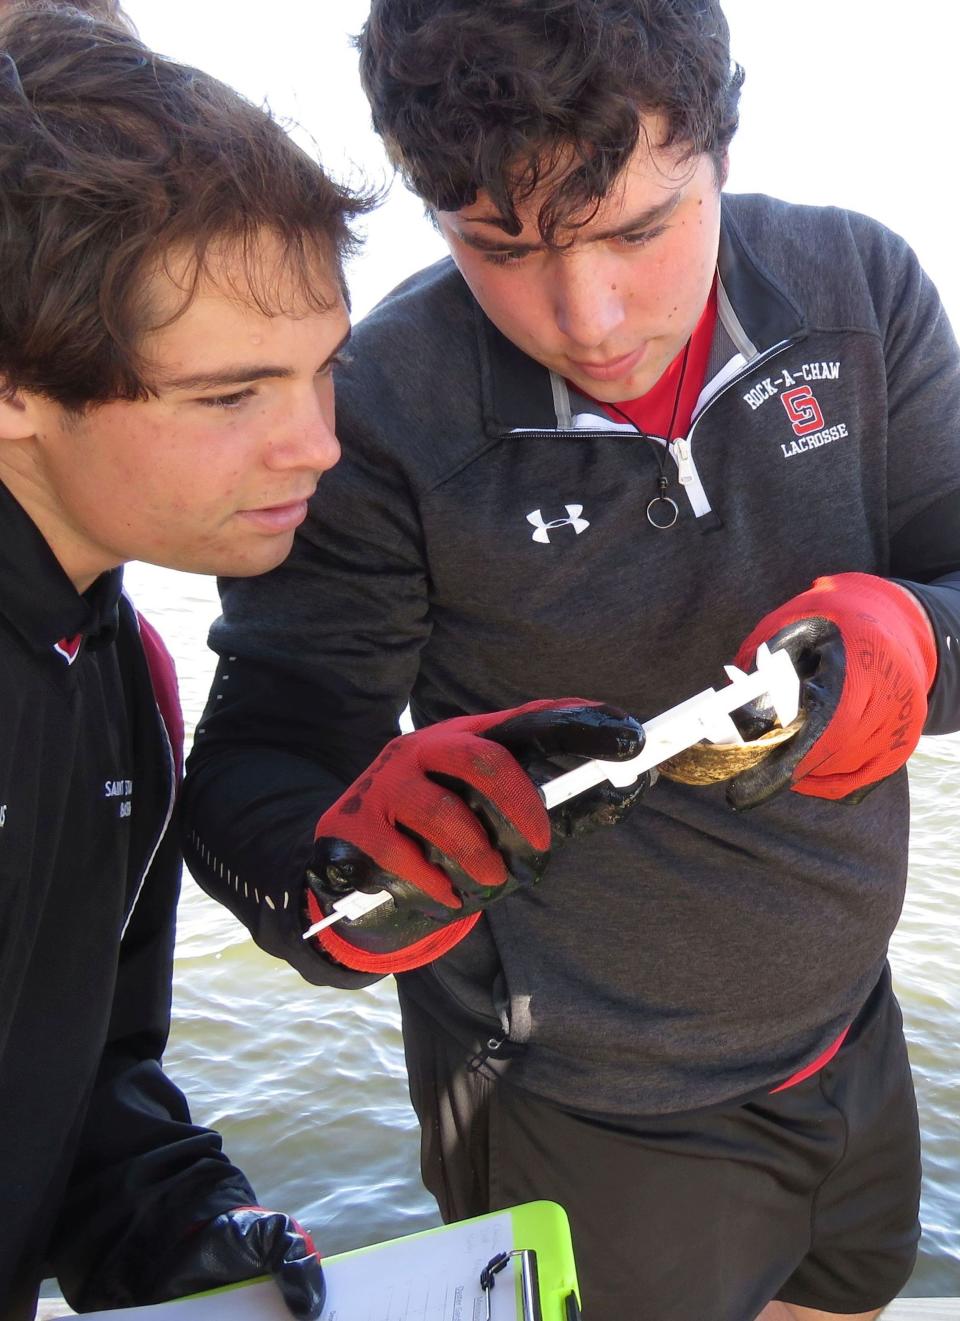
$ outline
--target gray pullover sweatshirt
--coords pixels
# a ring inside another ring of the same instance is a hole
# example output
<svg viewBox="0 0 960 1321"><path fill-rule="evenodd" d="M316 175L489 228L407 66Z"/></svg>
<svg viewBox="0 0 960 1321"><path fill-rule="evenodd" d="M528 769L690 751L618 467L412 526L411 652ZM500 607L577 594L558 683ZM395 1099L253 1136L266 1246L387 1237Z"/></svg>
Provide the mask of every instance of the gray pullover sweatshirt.
<svg viewBox="0 0 960 1321"><path fill-rule="evenodd" d="M221 659L191 761L185 802L188 862L201 883L248 924L258 942L318 983L357 987L374 979L336 966L303 942L303 876L317 817L391 738L408 699L416 724L570 694L615 703L645 720L713 683L758 619L823 575L854 571L898 578L918 594L934 623L940 659L927 732L960 728L960 354L935 291L905 244L873 221L843 211L803 208L755 196L724 198L717 327L706 380L685 445L670 445L667 466L681 518L669 531L653 529L645 516L659 467L653 444L609 419L499 335L447 260L408 280L359 326L336 388L343 461L323 479L287 564L262 578L223 583L223 613L210 638ZM721 788L692 788L660 781L623 825L556 849L542 884L493 905L468 938L435 965L399 977L400 988L469 1048L509 1061L511 1082L586 1114L641 1115L696 1109L770 1088L816 1058L854 1017L880 976L904 895L908 831L907 775L900 771L855 807L787 793L746 815L731 813Z"/></svg>

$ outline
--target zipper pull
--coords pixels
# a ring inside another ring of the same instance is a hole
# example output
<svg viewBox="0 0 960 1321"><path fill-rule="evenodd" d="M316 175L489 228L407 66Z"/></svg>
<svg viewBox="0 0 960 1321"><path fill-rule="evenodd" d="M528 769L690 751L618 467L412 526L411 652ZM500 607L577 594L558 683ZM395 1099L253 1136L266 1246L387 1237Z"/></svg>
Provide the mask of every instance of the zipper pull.
<svg viewBox="0 0 960 1321"><path fill-rule="evenodd" d="M670 447L678 466L678 481L683 486L690 485L696 479L692 463L690 442L685 438L679 438L672 443Z"/></svg>

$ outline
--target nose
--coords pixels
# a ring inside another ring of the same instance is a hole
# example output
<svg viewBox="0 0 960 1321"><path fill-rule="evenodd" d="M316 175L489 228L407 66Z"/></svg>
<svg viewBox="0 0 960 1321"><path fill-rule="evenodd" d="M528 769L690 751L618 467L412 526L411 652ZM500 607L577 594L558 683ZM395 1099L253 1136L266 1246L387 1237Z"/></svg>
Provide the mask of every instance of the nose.
<svg viewBox="0 0 960 1321"><path fill-rule="evenodd" d="M573 248L557 255L554 265L554 316L557 327L572 345L584 350L602 347L625 321L625 304L616 279L607 268L602 256L588 246L581 249Z"/></svg>
<svg viewBox="0 0 960 1321"><path fill-rule="evenodd" d="M306 470L319 474L332 468L340 458L341 449L334 430L333 382L324 382L322 388L306 390L291 408L285 422L271 438L266 461L268 467L278 471L294 469Z"/></svg>

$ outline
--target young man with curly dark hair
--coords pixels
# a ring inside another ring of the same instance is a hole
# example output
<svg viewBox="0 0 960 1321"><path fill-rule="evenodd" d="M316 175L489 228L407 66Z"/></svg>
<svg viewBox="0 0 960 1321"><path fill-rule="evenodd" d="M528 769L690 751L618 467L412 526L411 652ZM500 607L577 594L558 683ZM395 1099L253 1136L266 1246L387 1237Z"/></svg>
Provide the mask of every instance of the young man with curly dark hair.
<svg viewBox="0 0 960 1321"><path fill-rule="evenodd" d="M208 887L311 981L349 987L397 972L412 1093L422 1126L424 1176L447 1219L545 1196L568 1208L590 1321L874 1317L907 1281L916 1254L920 1173L915 1098L886 955L907 875L907 759L921 734L960 727L960 356L935 292L903 241L864 216L722 194L741 81L717 0L374 0L360 43L362 78L386 149L447 240L452 257L409 279L364 321L336 381L344 462L318 494L287 563L266 582L227 582L212 645L223 655L189 779L190 854ZM802 674L802 730L725 788L658 782L616 827L558 850L542 883L478 887L470 863L492 843L510 854L489 811L476 823L476 714L574 690L648 718L720 679L723 660L749 666L761 641L789 649ZM354 886L388 889L394 902L300 940L306 923ZM456 755L415 763L448 716L465 724ZM418 733L390 743L408 697Z"/></svg>
<svg viewBox="0 0 960 1321"><path fill-rule="evenodd" d="M80 1310L150 1303L271 1272L298 1318L317 1318L324 1301L323 1271L309 1235L284 1213L265 1211L213 1132L196 1126L160 1062L169 1026L174 926L181 860L174 810L183 734L172 664L157 635L122 593L122 563L133 558L205 573L256 574L284 560L320 475L336 461L330 365L348 331L341 263L351 246L350 221L367 203L334 185L267 115L212 78L154 55L130 34L116 5L101 4L104 22L66 6L16 6L0 19L0 795L0 1309L4 1321L32 1319L43 1273L56 1274L68 1302Z"/></svg>

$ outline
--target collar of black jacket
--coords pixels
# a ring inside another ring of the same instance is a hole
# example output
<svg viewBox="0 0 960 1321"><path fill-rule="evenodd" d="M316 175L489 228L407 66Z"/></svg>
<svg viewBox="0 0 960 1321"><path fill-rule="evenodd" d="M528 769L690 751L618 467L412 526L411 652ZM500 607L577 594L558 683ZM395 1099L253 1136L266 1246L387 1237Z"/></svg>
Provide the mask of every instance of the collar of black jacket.
<svg viewBox="0 0 960 1321"><path fill-rule="evenodd" d="M0 612L33 650L46 655L55 654L68 663L75 658L78 646L61 647L64 642L75 643L80 638L87 647L107 646L115 638L118 625L118 606L122 585L122 568L102 574L84 594L78 593L34 523L4 485L0 482Z"/></svg>
<svg viewBox="0 0 960 1321"><path fill-rule="evenodd" d="M783 341L794 338L805 330L803 314L785 291L777 285L748 246L736 223L737 205L760 205L763 198L726 198L722 199L718 270L724 294L719 317L733 320L733 326L718 326L718 333L727 333L748 360ZM520 350L491 323L472 299L480 352L485 427L490 435L529 430L554 430L559 426L551 374Z"/></svg>

